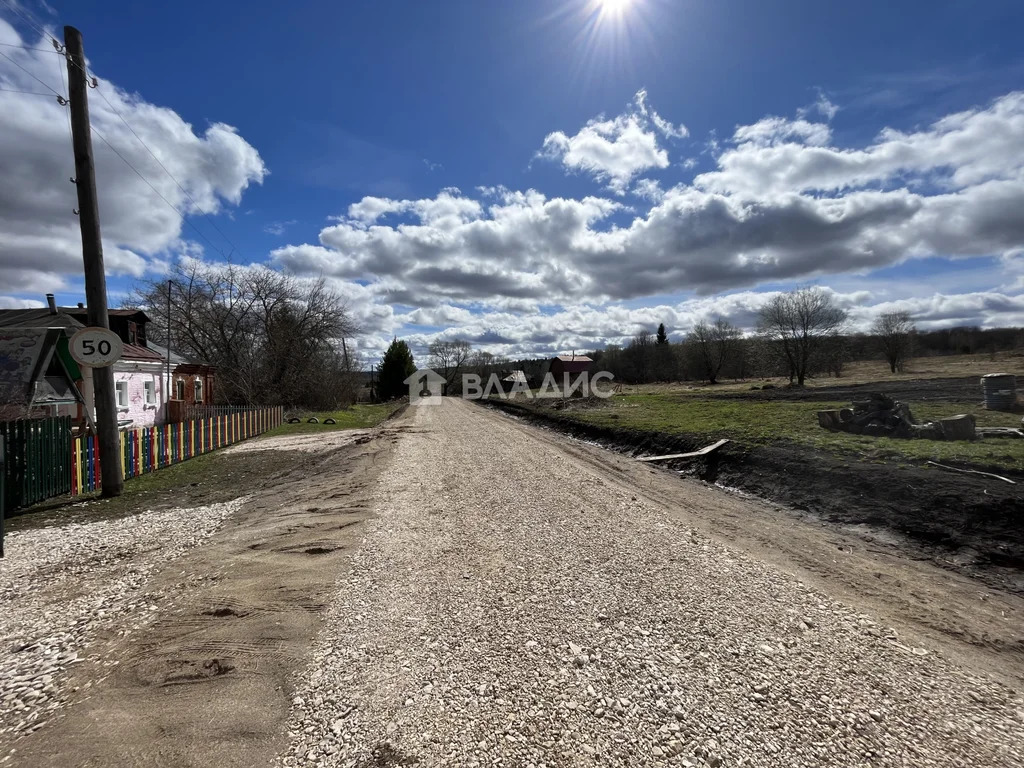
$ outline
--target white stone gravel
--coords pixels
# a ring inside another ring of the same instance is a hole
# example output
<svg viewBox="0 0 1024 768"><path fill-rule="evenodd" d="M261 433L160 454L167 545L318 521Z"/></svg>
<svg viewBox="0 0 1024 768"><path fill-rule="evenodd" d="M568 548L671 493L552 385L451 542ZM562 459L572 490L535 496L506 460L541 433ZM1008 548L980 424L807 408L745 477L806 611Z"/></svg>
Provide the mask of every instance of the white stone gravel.
<svg viewBox="0 0 1024 768"><path fill-rule="evenodd" d="M372 434L372 430L328 430L318 433L306 433L291 435L262 436L255 439L246 440L224 449L222 453L226 455L273 451L298 451L308 453L322 453L332 451L355 442Z"/></svg>
<svg viewBox="0 0 1024 768"><path fill-rule="evenodd" d="M86 648L103 632L122 638L151 622L166 594L146 589L150 574L209 537L245 500L238 500L206 506L144 513L125 518L78 523L10 533L5 543L6 557L0 561L0 713L0 735L6 741L39 728L62 707L71 693L64 684L69 667L88 658ZM203 577L182 573L183 582Z"/></svg>
<svg viewBox="0 0 1024 768"><path fill-rule="evenodd" d="M404 435L376 491L378 513L330 611L293 701L289 747L277 760L283 766L435 765L466 766L672 765L695 766L1024 766L1024 702L1017 693L961 669L763 563L741 555L700 536L602 470L574 458L521 425L460 400L414 409L417 428ZM722 510L739 503L721 494Z"/></svg>

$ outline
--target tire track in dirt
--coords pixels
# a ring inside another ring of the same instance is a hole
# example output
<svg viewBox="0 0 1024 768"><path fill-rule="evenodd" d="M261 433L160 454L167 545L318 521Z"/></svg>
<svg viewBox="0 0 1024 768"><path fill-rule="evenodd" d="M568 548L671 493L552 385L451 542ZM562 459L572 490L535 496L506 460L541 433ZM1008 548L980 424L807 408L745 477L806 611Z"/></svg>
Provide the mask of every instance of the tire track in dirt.
<svg viewBox="0 0 1024 768"><path fill-rule="evenodd" d="M250 766L267 762L284 736L283 724L288 712L290 677L301 664L338 577L361 538L361 523L373 513L366 496L404 427L398 419L377 430L311 453L308 461L248 502L214 537L154 576L150 588L156 590L181 582L182 573L201 574L200 585L179 595L146 631L127 641L108 638L104 665L81 664L71 682L83 692L57 721L15 744L18 766ZM274 450L272 437L261 442L259 450Z"/></svg>

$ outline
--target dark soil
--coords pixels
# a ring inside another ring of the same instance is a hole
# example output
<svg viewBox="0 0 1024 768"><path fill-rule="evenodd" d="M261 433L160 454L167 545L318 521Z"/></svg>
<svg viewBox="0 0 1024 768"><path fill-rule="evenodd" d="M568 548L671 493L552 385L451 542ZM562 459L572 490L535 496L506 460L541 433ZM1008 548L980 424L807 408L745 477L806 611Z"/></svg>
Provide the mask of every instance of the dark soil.
<svg viewBox="0 0 1024 768"><path fill-rule="evenodd" d="M864 399L869 393L880 392L894 399L906 402L946 402L980 404L982 400L982 392L978 376L959 378L928 379L858 384L838 384L814 388L794 387L778 387L770 389L753 389L742 391L726 391L710 394L714 398L752 400L849 401ZM760 386L753 382L750 386Z"/></svg>
<svg viewBox="0 0 1024 768"><path fill-rule="evenodd" d="M748 446L733 442L704 458L659 464L700 479L761 497L835 525L867 525L877 530L898 532L913 557L924 557L1008 591L1024 594L1024 474L1009 472L1000 473L1018 481L1017 486L979 476L949 473L934 468L867 462L833 456L782 440L770 445ZM708 442L705 437L665 434L586 424L554 412L540 412L511 401L493 401L489 403L513 414L632 456L680 453L698 449ZM872 392L883 388L873 383ZM922 399L917 389L912 397Z"/></svg>

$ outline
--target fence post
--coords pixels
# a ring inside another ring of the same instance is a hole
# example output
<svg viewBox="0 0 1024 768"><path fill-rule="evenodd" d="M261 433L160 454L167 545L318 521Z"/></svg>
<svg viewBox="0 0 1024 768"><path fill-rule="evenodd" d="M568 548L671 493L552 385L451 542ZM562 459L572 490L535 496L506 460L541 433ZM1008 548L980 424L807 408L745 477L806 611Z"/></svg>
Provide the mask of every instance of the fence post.
<svg viewBox="0 0 1024 768"><path fill-rule="evenodd" d="M4 433L0 430L0 558L4 557L4 533L5 499L6 493L5 482L6 469L5 458L5 438Z"/></svg>

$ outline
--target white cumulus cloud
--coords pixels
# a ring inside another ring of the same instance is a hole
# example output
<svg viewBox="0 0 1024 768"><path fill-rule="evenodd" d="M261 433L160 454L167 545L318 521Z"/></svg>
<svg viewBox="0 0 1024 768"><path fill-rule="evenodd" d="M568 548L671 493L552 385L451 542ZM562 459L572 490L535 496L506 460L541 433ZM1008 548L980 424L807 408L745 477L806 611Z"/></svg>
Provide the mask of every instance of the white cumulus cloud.
<svg viewBox="0 0 1024 768"><path fill-rule="evenodd" d="M659 136L666 138L682 138L688 134L682 123L676 126L663 118L647 104L647 91L640 90L625 113L611 119L597 118L591 120L572 137L561 131L552 132L546 136L538 156L561 162L568 171L587 173L599 181L606 182L609 189L616 194L623 195L637 174L654 168L663 169L669 166L669 154L659 143Z"/></svg>
<svg viewBox="0 0 1024 768"><path fill-rule="evenodd" d="M146 102L141 96L124 91L100 77L97 88L89 92L96 172L106 267L111 274L141 276L152 262L183 249L183 222L172 206L186 215L215 214L226 206L238 204L247 186L262 181L267 172L259 153L229 125L215 122L198 131L172 110ZM81 248L75 188L68 180L75 174L66 109L51 98L10 91L47 92L39 80L64 93L59 69L65 62L49 46L49 40L23 40L11 25L0 18L0 42L11 44L2 48L7 58L0 57L0 98L0 274L0 282L9 292L60 290L69 276L82 274ZM117 156L107 142L139 171L153 188ZM158 162L129 129L119 112L156 156ZM177 182L159 166L163 164ZM35 50L12 47L26 45Z"/></svg>

